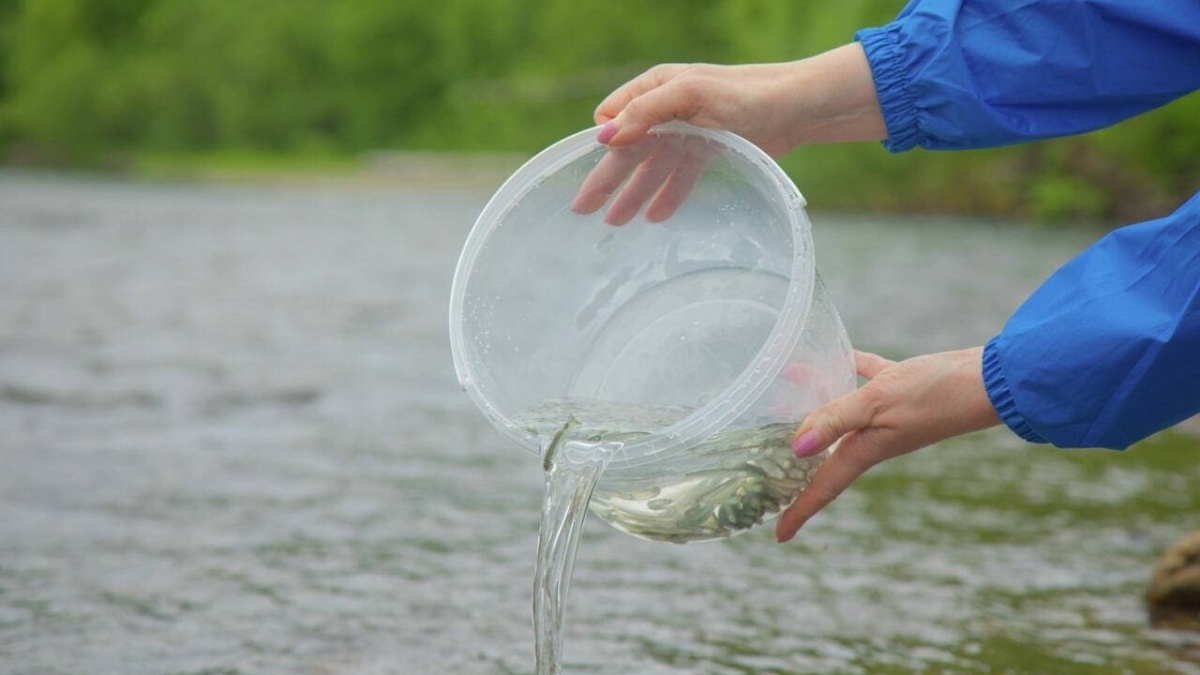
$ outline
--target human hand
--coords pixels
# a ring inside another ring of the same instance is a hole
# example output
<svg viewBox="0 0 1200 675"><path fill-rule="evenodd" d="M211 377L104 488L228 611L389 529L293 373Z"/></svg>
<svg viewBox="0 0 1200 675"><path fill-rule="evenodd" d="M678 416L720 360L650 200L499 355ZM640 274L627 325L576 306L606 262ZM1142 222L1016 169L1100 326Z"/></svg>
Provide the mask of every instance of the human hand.
<svg viewBox="0 0 1200 675"><path fill-rule="evenodd" d="M831 502L867 470L885 460L908 453L948 438L997 425L1000 420L988 397L982 380L982 347L921 356L897 362L867 352L855 351L858 374L870 380L864 386L811 412L799 429L793 446L797 456L806 457L822 451L841 439L837 449L819 468L810 485L778 519L775 532L780 543L790 540L812 516Z"/></svg>
<svg viewBox="0 0 1200 675"><path fill-rule="evenodd" d="M793 140L795 116L801 111L791 109L803 100L796 89L800 82L800 62L735 65L687 64L665 64L654 67L618 88L602 101L594 113L594 121L601 126L597 141L612 147L629 146L642 139L652 126L674 120L682 120L698 126L725 129L741 135L774 156L784 155L797 144Z"/></svg>
<svg viewBox="0 0 1200 675"><path fill-rule="evenodd" d="M767 108L780 105L769 98L778 97L791 64L724 66L700 65L659 65L616 90L595 111L595 121L603 125L597 140L610 146L608 152L587 176L571 206L576 213L587 214L599 210L614 193L618 193L603 218L610 225L623 225L633 218L648 201L644 217L651 222L663 222L683 203L718 149L700 138L675 135L648 135L651 126L676 119L686 120L694 125L729 129L781 155L787 151L784 129L769 129Z"/></svg>
<svg viewBox="0 0 1200 675"><path fill-rule="evenodd" d="M594 120L602 126L596 140L609 146L609 151L582 185L571 207L578 213L591 213L601 208L611 195L621 190L604 220L614 225L628 222L648 200L647 220L665 221L683 201L716 151L695 143L681 148L678 139L661 141L647 135L650 127L673 120L683 120L698 126L727 129L749 140L773 156L782 156L800 143L883 139L886 133L869 68L861 46L854 43L799 62L726 66L701 64L657 66L615 90L595 109ZM624 189L620 184L632 175Z"/></svg>
<svg viewBox="0 0 1200 675"><path fill-rule="evenodd" d="M611 148L584 180L571 207L576 213L587 214L599 210L620 187L620 192L605 214L604 221L612 225L623 225L633 218L647 201L645 217L649 222L661 222L669 218L687 197L719 149L701 137L676 134L647 135L631 145Z"/></svg>

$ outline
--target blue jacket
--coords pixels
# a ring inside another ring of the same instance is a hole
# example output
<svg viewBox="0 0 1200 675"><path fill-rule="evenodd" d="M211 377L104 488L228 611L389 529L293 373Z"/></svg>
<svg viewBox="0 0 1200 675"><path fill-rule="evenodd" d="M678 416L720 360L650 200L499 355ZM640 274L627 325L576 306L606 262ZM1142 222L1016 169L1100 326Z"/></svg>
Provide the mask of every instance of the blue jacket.
<svg viewBox="0 0 1200 675"><path fill-rule="evenodd" d="M912 0L890 25L857 33L870 63L889 136L884 145L896 153L919 145L931 149L977 148L1084 132L1107 126L1200 88L1200 0ZM983 373L988 395L1005 423L1023 439L1066 447L1123 447L1200 412L1200 192L1167 217L1114 230L1051 276L1017 311L984 349Z"/></svg>

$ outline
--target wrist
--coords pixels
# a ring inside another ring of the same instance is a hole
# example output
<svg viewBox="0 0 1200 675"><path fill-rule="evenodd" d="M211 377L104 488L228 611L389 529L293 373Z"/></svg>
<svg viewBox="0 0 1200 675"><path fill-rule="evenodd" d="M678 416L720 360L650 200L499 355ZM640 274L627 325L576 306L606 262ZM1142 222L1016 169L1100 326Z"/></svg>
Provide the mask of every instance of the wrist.
<svg viewBox="0 0 1200 675"><path fill-rule="evenodd" d="M880 141L888 138L869 64L860 43L851 43L817 55L788 64L790 72L784 91L789 101L784 107L790 111L787 127L791 148L803 144L858 141Z"/></svg>
<svg viewBox="0 0 1200 675"><path fill-rule="evenodd" d="M983 347L979 346L953 352L957 362L952 376L955 380L952 390L961 396L957 402L963 427L960 433L982 430L1001 423L1000 417L988 394L984 381L983 364Z"/></svg>

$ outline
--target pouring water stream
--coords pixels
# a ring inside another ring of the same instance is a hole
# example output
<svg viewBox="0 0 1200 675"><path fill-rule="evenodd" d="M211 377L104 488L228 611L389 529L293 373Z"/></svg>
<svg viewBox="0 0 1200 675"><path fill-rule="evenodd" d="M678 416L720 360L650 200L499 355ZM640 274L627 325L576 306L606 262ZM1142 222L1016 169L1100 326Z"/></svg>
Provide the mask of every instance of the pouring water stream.
<svg viewBox="0 0 1200 675"><path fill-rule="evenodd" d="M545 474L545 493L540 526L533 596L536 666L536 675L559 675L561 662L564 608L581 531L586 518L593 489L613 456L623 445L616 442L586 443L566 440L567 433L576 421L569 417L562 428L542 446L543 466Z"/></svg>

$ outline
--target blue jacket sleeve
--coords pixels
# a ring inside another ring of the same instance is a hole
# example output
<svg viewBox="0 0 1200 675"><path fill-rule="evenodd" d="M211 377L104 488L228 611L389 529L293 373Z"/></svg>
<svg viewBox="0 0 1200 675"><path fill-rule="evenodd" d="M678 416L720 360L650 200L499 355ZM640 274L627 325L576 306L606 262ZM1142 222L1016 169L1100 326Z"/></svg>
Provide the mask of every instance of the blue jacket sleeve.
<svg viewBox="0 0 1200 675"><path fill-rule="evenodd" d="M1030 442L1049 442L1060 447L1105 447L1119 449L1200 412L1200 192L1169 217L1116 229L1053 274L1012 316L1001 333L985 345L983 374L989 397L1007 426Z"/></svg>
<svg viewBox="0 0 1200 675"><path fill-rule="evenodd" d="M870 63L889 136L884 146L896 152L918 146L931 149L977 148L1078 133L1100 128L1161 105L1200 87L1200 3L1195 0L912 0L890 25L857 32Z"/></svg>

